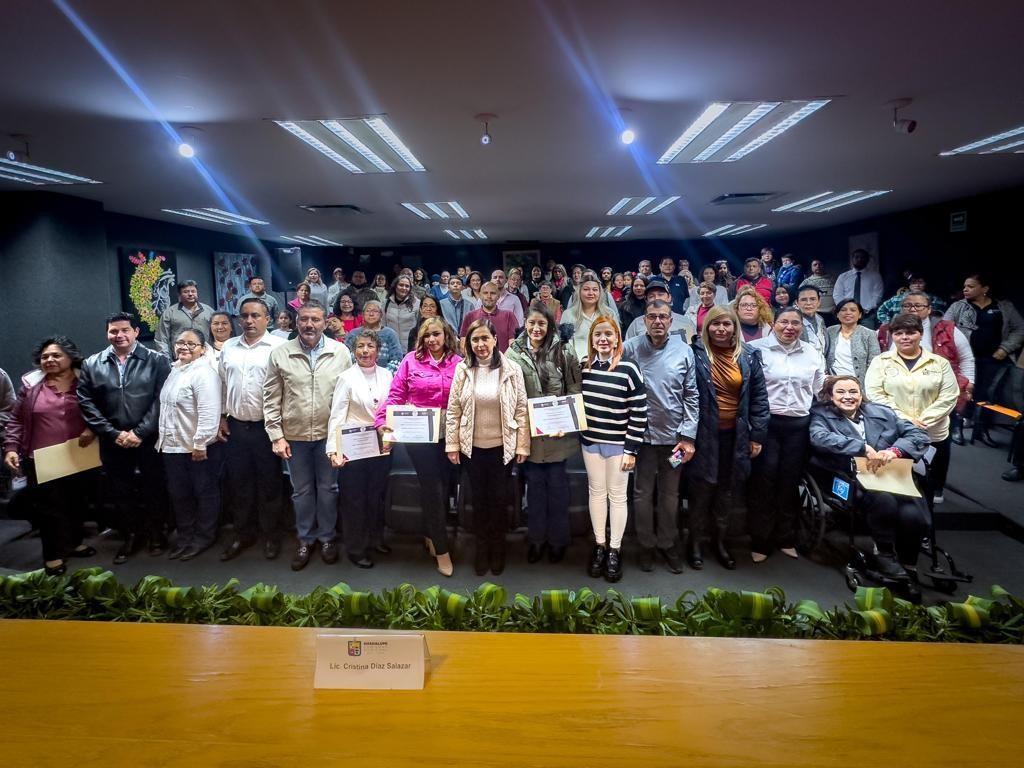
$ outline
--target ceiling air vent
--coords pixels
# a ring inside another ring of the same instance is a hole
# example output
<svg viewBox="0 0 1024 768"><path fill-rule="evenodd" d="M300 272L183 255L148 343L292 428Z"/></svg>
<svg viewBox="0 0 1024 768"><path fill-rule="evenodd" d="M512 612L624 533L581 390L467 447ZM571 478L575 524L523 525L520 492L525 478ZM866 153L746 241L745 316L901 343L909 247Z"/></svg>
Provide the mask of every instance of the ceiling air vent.
<svg viewBox="0 0 1024 768"><path fill-rule="evenodd" d="M298 207L308 212L336 216L363 215L370 214L371 212L354 204L300 204Z"/></svg>
<svg viewBox="0 0 1024 768"><path fill-rule="evenodd" d="M780 194L776 192L763 192L761 193L728 193L720 195L709 202L714 205L735 205L758 204L766 202L776 197Z"/></svg>

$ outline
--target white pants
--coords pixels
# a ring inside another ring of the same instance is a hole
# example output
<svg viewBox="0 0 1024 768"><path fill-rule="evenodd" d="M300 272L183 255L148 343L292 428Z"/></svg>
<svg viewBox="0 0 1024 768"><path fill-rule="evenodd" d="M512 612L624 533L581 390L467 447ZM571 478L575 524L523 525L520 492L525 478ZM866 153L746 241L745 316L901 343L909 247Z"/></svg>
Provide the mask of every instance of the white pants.
<svg viewBox="0 0 1024 768"><path fill-rule="evenodd" d="M621 470L623 455L605 458L598 454L583 450L583 458L588 477L589 508L596 544L605 544L607 523L610 509L611 548L619 550L627 520L627 487L629 474Z"/></svg>

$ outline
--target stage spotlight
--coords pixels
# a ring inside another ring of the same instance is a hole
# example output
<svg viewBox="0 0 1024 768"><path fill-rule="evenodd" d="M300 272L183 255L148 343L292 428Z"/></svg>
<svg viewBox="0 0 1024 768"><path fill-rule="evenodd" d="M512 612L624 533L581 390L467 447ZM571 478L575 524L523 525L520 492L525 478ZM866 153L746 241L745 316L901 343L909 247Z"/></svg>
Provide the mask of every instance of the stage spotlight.
<svg viewBox="0 0 1024 768"><path fill-rule="evenodd" d="M620 136L620 140L623 144L628 145L633 143L636 137L635 132L631 128L627 128L621 132Z"/></svg>

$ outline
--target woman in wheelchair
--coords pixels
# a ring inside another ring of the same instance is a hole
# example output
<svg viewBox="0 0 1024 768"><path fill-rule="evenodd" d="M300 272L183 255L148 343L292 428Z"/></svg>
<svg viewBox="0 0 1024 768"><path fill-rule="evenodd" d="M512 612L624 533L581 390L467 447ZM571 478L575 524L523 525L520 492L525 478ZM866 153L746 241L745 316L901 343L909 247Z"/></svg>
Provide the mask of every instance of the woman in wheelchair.
<svg viewBox="0 0 1024 768"><path fill-rule="evenodd" d="M869 402L864 397L859 381L854 375L829 376L811 412L810 441L815 461L843 473L851 473L854 457L867 457L869 470L883 467L896 458L920 459L929 446L929 437L922 428L899 416L889 407ZM860 507L877 549L875 557L878 570L883 576L896 580L908 580L908 571L914 571L922 538L928 534L930 526L929 511L923 499L858 489Z"/></svg>

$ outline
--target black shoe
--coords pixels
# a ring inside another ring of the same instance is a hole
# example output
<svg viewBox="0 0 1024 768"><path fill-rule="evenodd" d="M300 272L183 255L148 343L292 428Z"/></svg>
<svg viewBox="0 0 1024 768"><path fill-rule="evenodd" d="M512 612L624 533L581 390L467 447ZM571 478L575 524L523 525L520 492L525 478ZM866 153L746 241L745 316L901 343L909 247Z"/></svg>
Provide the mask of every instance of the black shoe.
<svg viewBox="0 0 1024 768"><path fill-rule="evenodd" d="M479 539L475 542L474 561L474 570L477 576L485 576L488 570L490 562L489 548L487 543Z"/></svg>
<svg viewBox="0 0 1024 768"><path fill-rule="evenodd" d="M591 577L597 578L601 576L604 570L606 555L607 557L607 547L603 544L596 544L593 550L591 560L588 567L588 572Z"/></svg>
<svg viewBox="0 0 1024 768"><path fill-rule="evenodd" d="M615 549L609 548L607 552L607 557L604 575L606 580L611 583L618 582L622 576L622 563L619 549Z"/></svg>
<svg viewBox="0 0 1024 768"><path fill-rule="evenodd" d="M374 546L374 551L380 554L386 555L391 553L392 549L386 543L380 543Z"/></svg>
<svg viewBox="0 0 1024 768"><path fill-rule="evenodd" d="M338 549L335 542L322 542L320 548L322 560L325 564L332 565L336 563L338 559Z"/></svg>
<svg viewBox="0 0 1024 768"><path fill-rule="evenodd" d="M567 546L551 546L548 550L548 561L553 564L561 562L564 558L567 550Z"/></svg>
<svg viewBox="0 0 1024 768"><path fill-rule="evenodd" d="M73 549L68 554L69 557L82 558L86 558L94 556L97 554L97 550L90 546L87 546L83 549Z"/></svg>
<svg viewBox="0 0 1024 768"><path fill-rule="evenodd" d="M1024 473L1020 467L1015 466L1001 474L1001 479L1010 482L1018 482L1024 479Z"/></svg>
<svg viewBox="0 0 1024 768"><path fill-rule="evenodd" d="M734 570L736 567L736 561L725 545L723 540L719 537L714 542L714 553L717 560L723 567L729 570Z"/></svg>
<svg viewBox="0 0 1024 768"><path fill-rule="evenodd" d="M136 534L130 532L126 537L124 542L116 554L113 560L113 564L123 564L137 551L139 543Z"/></svg>
<svg viewBox="0 0 1024 768"><path fill-rule="evenodd" d="M220 554L220 561L228 561L233 559L240 555L243 551L254 543L251 539L239 538L234 539L225 550Z"/></svg>
<svg viewBox="0 0 1024 768"><path fill-rule="evenodd" d="M646 547L641 549L638 558L638 565L642 572L651 572L654 570L655 548L646 548Z"/></svg>
<svg viewBox="0 0 1024 768"><path fill-rule="evenodd" d="M960 419L951 420L950 438L952 442L960 446L965 446L965 441L962 428L962 423Z"/></svg>
<svg viewBox="0 0 1024 768"><path fill-rule="evenodd" d="M60 576L65 574L67 570L66 563L62 560L59 565L51 567L44 565L44 570L47 576Z"/></svg>
<svg viewBox="0 0 1024 768"><path fill-rule="evenodd" d="M364 553L360 555L350 554L349 553L348 558L351 563L359 568L366 569L372 568L374 564L373 560L366 554Z"/></svg>
<svg viewBox="0 0 1024 768"><path fill-rule="evenodd" d="M168 554L168 558L172 560L180 558L188 549L187 545L179 545L170 550ZM223 557L220 559L224 559Z"/></svg>
<svg viewBox="0 0 1024 768"><path fill-rule="evenodd" d="M972 442L979 441L990 447L997 448L1001 446L990 436L988 429L984 427L981 428L975 427L972 433Z"/></svg>
<svg viewBox="0 0 1024 768"><path fill-rule="evenodd" d="M276 539L268 539L264 541L263 551L264 557L269 560L272 560L277 558L280 552L281 546L280 541Z"/></svg>
<svg viewBox="0 0 1024 768"><path fill-rule="evenodd" d="M539 562L542 558L547 547L546 543L537 544L531 542L529 545L527 555L527 562L533 564Z"/></svg>
<svg viewBox="0 0 1024 768"><path fill-rule="evenodd" d="M490 552L489 558L490 570L493 575L497 576L503 573L505 565L505 542L492 543L489 548Z"/></svg>
<svg viewBox="0 0 1024 768"><path fill-rule="evenodd" d="M294 571L302 570L308 564L312 554L312 545L300 543L298 547L291 563L291 569Z"/></svg>
<svg viewBox="0 0 1024 768"><path fill-rule="evenodd" d="M208 546L199 548L201 547L190 546L180 555L179 559L182 563L193 559L210 547Z"/></svg>
<svg viewBox="0 0 1024 768"><path fill-rule="evenodd" d="M907 572L897 560L894 553L881 551L873 556L875 567L881 575L887 579L897 581L908 580L908 576Z"/></svg>
<svg viewBox="0 0 1024 768"><path fill-rule="evenodd" d="M702 570L703 566L703 553L700 538L691 533L689 540L688 547L687 559L691 567L695 570Z"/></svg>
<svg viewBox="0 0 1024 768"><path fill-rule="evenodd" d="M679 574L683 572L683 563L675 545L667 549L659 549L658 553L665 562L669 571L674 574ZM700 566L694 566L699 569Z"/></svg>
<svg viewBox="0 0 1024 768"><path fill-rule="evenodd" d="M150 536L148 547L148 552L150 556L159 556L163 554L167 548L168 544L167 537L161 533Z"/></svg>

